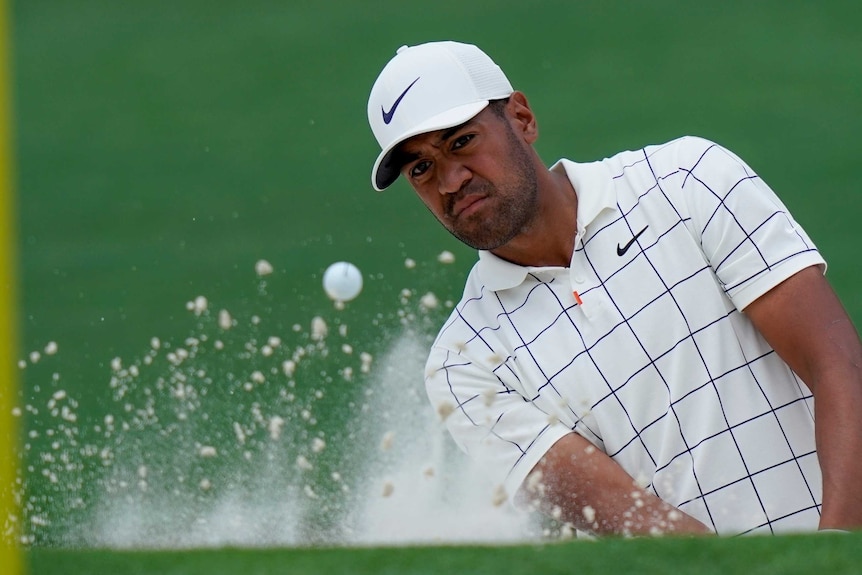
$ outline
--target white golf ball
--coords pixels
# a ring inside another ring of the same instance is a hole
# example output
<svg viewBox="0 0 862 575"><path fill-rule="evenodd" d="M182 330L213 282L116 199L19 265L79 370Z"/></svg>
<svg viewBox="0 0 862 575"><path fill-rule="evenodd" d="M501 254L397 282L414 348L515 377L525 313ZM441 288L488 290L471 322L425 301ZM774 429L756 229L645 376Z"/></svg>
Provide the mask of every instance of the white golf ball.
<svg viewBox="0 0 862 575"><path fill-rule="evenodd" d="M329 266L324 273L323 278L323 287L328 296L333 300L339 302L346 302L351 300L358 296L362 289L363 285L363 278L359 269L351 263L347 262L336 262Z"/></svg>

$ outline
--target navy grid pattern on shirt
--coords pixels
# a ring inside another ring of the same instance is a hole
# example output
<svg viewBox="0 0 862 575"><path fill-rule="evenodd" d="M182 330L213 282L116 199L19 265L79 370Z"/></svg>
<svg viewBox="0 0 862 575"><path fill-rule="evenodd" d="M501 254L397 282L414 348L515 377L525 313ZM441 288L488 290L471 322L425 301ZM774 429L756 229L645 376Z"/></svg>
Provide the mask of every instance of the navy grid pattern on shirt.
<svg viewBox="0 0 862 575"><path fill-rule="evenodd" d="M611 194L615 208L602 211L582 229L570 268L530 268L520 286L492 291L475 268L468 279L465 295L442 329L429 357L426 385L431 403L453 409L446 422L457 444L482 461L513 493L552 443L574 429L605 451L645 487L724 534L815 528L819 514L821 480L814 447L811 394L737 310L799 269L823 262L812 243L772 192L743 161L724 148L702 139L687 138L605 159L606 182L577 190L579 194ZM565 170L579 170L571 162Z"/></svg>

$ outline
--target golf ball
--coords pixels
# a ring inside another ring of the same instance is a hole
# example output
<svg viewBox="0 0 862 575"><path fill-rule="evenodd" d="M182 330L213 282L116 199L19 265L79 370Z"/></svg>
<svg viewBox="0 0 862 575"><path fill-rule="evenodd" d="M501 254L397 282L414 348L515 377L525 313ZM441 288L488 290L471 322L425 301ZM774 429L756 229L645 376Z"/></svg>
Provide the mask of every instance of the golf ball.
<svg viewBox="0 0 862 575"><path fill-rule="evenodd" d="M347 262L336 262L329 266L325 271L323 277L323 287L327 295L333 300L339 302L346 302L351 300L358 296L362 289L363 285L363 278L359 269L351 263Z"/></svg>

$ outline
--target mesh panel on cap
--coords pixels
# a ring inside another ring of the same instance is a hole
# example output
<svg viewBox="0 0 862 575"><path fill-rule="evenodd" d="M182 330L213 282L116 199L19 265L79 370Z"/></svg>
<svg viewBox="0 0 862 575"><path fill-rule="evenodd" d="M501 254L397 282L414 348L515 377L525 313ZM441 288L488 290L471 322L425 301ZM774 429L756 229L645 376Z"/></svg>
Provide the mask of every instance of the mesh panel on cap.
<svg viewBox="0 0 862 575"><path fill-rule="evenodd" d="M473 81L479 95L485 99L503 98L509 96L513 89L501 69L485 54L476 47L467 45L453 44L452 53L464 68Z"/></svg>

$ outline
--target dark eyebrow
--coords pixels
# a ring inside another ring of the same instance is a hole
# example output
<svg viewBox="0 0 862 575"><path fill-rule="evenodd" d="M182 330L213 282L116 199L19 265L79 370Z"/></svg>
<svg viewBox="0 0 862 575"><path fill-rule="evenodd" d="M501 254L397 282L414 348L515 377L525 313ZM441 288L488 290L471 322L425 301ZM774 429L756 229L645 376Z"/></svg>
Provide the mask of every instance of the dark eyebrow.
<svg viewBox="0 0 862 575"><path fill-rule="evenodd" d="M441 142L449 139L455 134L464 128L467 127L475 121L475 115L474 117L465 122L461 124L448 129L441 136L440 140Z"/></svg>
<svg viewBox="0 0 862 575"><path fill-rule="evenodd" d="M445 131L441 137L440 135L440 141L444 142L456 134L461 131L461 129L466 127L473 123L473 118L471 118L464 123L452 127Z"/></svg>

